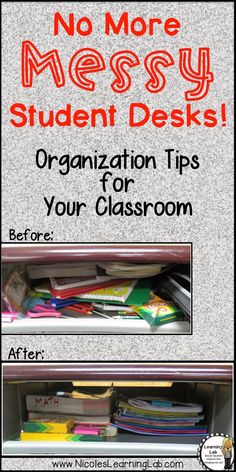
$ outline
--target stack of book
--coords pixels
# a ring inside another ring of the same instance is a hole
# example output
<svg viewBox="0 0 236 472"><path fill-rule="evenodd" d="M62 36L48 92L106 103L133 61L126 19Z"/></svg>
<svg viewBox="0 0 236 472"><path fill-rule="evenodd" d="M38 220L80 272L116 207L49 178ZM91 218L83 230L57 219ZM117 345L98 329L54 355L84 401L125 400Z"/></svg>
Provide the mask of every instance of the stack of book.
<svg viewBox="0 0 236 472"><path fill-rule="evenodd" d="M188 265L182 265L176 267L173 271L162 278L161 289L160 293L165 293L165 296L169 297L178 305L189 319L191 312L191 276L190 269Z"/></svg>
<svg viewBox="0 0 236 472"><path fill-rule="evenodd" d="M120 429L136 433L148 435L167 436L202 436L207 434L207 426L201 422L204 420L203 409L203 405L192 403L183 403L175 402L164 399L148 397L142 398L132 398L125 401L119 401L116 411L113 417L114 425Z"/></svg>
<svg viewBox="0 0 236 472"><path fill-rule="evenodd" d="M101 394L93 395L76 392L58 392L50 396L42 395L26 395L27 420L23 422L20 438L23 441L102 441L109 433L109 428L111 428L111 400L112 392L109 388L105 393Z"/></svg>
<svg viewBox="0 0 236 472"><path fill-rule="evenodd" d="M182 316L182 312L174 307L172 303L166 304L162 298L154 297L152 290L155 275L162 274L166 266L155 264L117 264L108 262L103 264L79 263L32 266L28 266L28 273L31 280L31 288L23 303L23 308L26 316L33 318L38 317L71 317L76 318L92 316L110 319L129 319L136 320L145 319L151 326L179 320ZM149 304L152 304L152 312L149 317Z"/></svg>

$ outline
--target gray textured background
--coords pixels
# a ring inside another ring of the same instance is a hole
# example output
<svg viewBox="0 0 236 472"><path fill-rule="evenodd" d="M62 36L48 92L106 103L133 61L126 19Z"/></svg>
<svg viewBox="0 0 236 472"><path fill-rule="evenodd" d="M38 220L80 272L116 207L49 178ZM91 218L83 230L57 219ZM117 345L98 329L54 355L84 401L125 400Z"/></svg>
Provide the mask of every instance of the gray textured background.
<svg viewBox="0 0 236 472"><path fill-rule="evenodd" d="M3 2L3 241L8 242L8 230L12 227L21 232L27 227L41 231L54 230L55 242L130 242L193 241L194 298L193 303L193 336L79 336L20 336L3 336L3 359L7 358L10 347L21 344L31 348L44 348L47 360L144 360L231 360L233 355L232 335L233 323L233 242L232 238L233 154L232 119L233 75L233 2L174 2L108 3L50 2L25 3ZM22 89L20 82L20 57L21 41L31 39L42 52L58 47L63 65L67 68L68 60L79 47L94 47L104 54L107 65L112 53L129 47L143 59L148 52L157 49L167 49L178 63L178 51L180 47L211 47L211 66L215 80L206 99L196 104L200 109L217 108L224 101L227 105L227 127L208 129L200 127L174 129L170 125L158 130L151 125L136 129L128 128L122 117L122 109L127 113L129 102L136 101L147 103L151 109L161 108L169 110L184 107L183 93L186 88L175 67L168 70L166 89L159 95L145 93L144 84L147 78L142 65L132 70L133 86L129 92L121 96L114 94L109 87L112 77L110 70L96 75L97 87L96 92L89 94L78 89L66 78L66 88L56 89L48 73L38 76L32 89ZM101 218L91 215L95 200L100 193L99 172L73 170L68 176L61 176L56 169L51 171L37 169L34 162L35 151L42 146L50 153L61 154L92 153L96 149L102 153L117 154L125 147L138 153L153 154L158 157L158 169L154 171L126 171L126 175L137 180L128 195L130 200L191 200L194 213L192 217ZM113 128L80 129L74 128L14 128L9 123L9 106L17 101L43 109L58 108L70 102L77 108L90 109L114 103L120 112L117 126ZM179 34L172 38L161 33L150 37L106 37L102 35L104 12L109 11L117 15L126 9L132 17L143 15L147 17L159 16L163 19L173 16L179 19L182 26ZM72 12L88 16L97 24L91 37L68 37L65 33L53 38L53 13L58 10L64 13ZM89 211L81 218L46 218L43 195L54 195L63 200L82 199L88 203ZM163 152L166 147L178 149L184 154L199 154L201 166L197 172L187 171L182 177L173 171L167 171ZM37 459L18 460L4 459L5 468L30 469L40 466ZM187 469L196 470L196 461L186 459ZM50 467L50 459L44 459L44 468Z"/></svg>
<svg viewBox="0 0 236 472"><path fill-rule="evenodd" d="M52 470L52 463L53 459L30 458L26 459L20 458L15 459L9 458L3 458L3 464L4 470L42 470L42 463L44 470ZM163 458L159 458L163 463L167 461L172 462L182 461L184 465L183 469L178 466L174 467L172 464L171 470L203 470L197 459L191 458L185 458L177 459L173 458L167 459ZM145 469L138 466L136 469L132 468L132 465L129 469L122 466L114 469L112 467L105 470L140 470L140 471L147 470L163 470L165 469L155 468L156 459L149 458L149 468ZM109 463L121 462L122 458L113 459L111 457ZM139 460L143 463L144 467L147 459L137 458L138 462ZM123 461L132 461L131 458L124 458ZM71 468L68 470L81 470L78 467L76 468ZM85 470L95 470L92 466ZM65 467L57 470L67 470L69 469ZM70 458L67 459L70 461ZM164 470L168 470L167 468Z"/></svg>
<svg viewBox="0 0 236 472"><path fill-rule="evenodd" d="M12 3L3 4L3 97L4 101L3 164L3 240L7 242L9 226L20 231L27 227L37 230L54 230L55 241L92 242L130 242L193 241L193 336L148 337L142 336L87 336L75 337L37 336L33 342L33 347L44 348L47 359L67 359L91 359L230 360L232 356L233 302L233 240L232 235L233 213L233 137L232 133L233 47L233 2L196 3L192 2L150 3L82 3L36 3ZM9 124L9 106L17 100L44 108L56 108L71 102L76 106L88 108L115 103L118 109L126 109L131 101L144 101L153 109L160 106L167 109L184 106L183 93L185 86L175 68L169 71L166 89L158 96L144 92L144 84L147 79L142 67L132 69L133 85L131 91L121 96L112 93L110 88L111 74L108 67L106 73L97 74L97 91L92 94L78 90L68 80L65 88L56 90L47 72L35 79L33 89L23 89L20 84L20 58L21 40L31 39L42 52L56 47L60 52L63 65L67 65L70 57L78 48L88 46L97 48L109 60L111 53L126 48L133 50L142 58L149 52L158 48L167 49L177 60L179 47L211 47L211 66L215 79L206 98L195 105L203 109L212 107L217 109L222 102L227 102L228 126L210 129L199 127L174 129L169 126L157 130L151 125L136 129L129 128L121 120L115 128L78 129L73 127L64 129L14 128ZM154 153L158 158L158 171L126 171L127 175L135 176L136 182L128 195L130 199L165 200L176 199L192 201L194 213L193 217L99 218L88 214L80 219L68 217L45 217L42 196L55 194L62 199L72 199L80 196L92 206L100 192L99 173L87 171L82 174L75 170L67 176L60 176L57 171L38 170L34 162L35 150L42 146L52 153L92 152L96 149L112 154L121 151L124 147L148 154ZM131 18L143 13L145 18L160 16L163 20L172 16L178 17L182 26L179 34L172 38L161 33L152 37L106 37L103 33L104 12L111 11L116 18L127 9ZM58 10L64 13L77 12L92 18L96 26L92 35L88 37L53 36L53 13ZM200 156L201 168L196 172L187 171L183 177L167 170L163 160L164 149L169 146ZM9 347L19 343L18 336L4 338L3 358L7 357ZM21 342L32 348L32 337L21 336Z"/></svg>

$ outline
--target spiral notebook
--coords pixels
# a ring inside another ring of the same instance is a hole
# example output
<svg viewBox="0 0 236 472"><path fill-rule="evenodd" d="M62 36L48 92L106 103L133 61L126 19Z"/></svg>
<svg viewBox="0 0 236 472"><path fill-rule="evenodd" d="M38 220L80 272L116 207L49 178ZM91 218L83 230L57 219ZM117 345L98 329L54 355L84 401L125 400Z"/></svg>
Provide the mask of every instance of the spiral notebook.
<svg viewBox="0 0 236 472"><path fill-rule="evenodd" d="M129 306L137 305L141 305L145 303L149 300L150 296L151 289L153 284L153 278L146 278L137 280L134 286L129 290L129 294L125 300L117 299L118 297L108 299L110 304L125 304ZM80 301L84 301L89 302L94 301L102 303L107 300L104 296L104 290L102 294L100 290L96 290L96 295L100 295L95 298L93 298L90 296L92 292L84 293L83 296L74 297L74 300ZM125 281L125 285L128 283L132 281ZM124 281L121 285L124 286Z"/></svg>
<svg viewBox="0 0 236 472"><path fill-rule="evenodd" d="M81 299L86 298L84 299L96 300L115 301L123 303L125 303L130 294L134 288L137 282L136 278L135 280L131 279L131 280L126 281L109 287L98 289L88 292L85 294L81 294L80 297Z"/></svg>

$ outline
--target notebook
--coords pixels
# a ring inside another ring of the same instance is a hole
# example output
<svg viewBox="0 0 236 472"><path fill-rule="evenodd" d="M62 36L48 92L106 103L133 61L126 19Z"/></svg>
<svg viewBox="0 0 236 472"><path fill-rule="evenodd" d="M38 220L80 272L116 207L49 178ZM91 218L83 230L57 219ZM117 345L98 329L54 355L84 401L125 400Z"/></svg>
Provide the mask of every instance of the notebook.
<svg viewBox="0 0 236 472"><path fill-rule="evenodd" d="M149 300L151 289L153 283L153 279L151 278L147 278L145 279L141 279L137 281L134 287L131 291L125 302L118 301L109 299L109 304L119 304L124 303L129 306L136 305L141 305L145 303ZM82 299L79 295L79 297L75 297L75 300L86 301L93 301L93 299L89 298L88 294L84 294ZM96 302L103 303L107 300L101 299L96 299Z"/></svg>
<svg viewBox="0 0 236 472"><path fill-rule="evenodd" d="M70 297L77 297L75 296L83 297L84 293L89 295L89 297L92 292L99 290L105 289L107 288L114 287L119 284L124 283L124 280L118 279L113 279L105 278L107 279L91 284L86 284L86 285L74 288L56 290L51 287L49 287L50 292L53 296L55 298L64 299Z"/></svg>
<svg viewBox="0 0 236 472"><path fill-rule="evenodd" d="M109 282L114 283L115 280L117 280L117 277L105 276L98 276L96 277L86 276L84 277L62 277L58 278L50 277L50 281L51 285L54 290L65 290L67 289L91 286L95 285L96 286L103 282Z"/></svg>
<svg viewBox="0 0 236 472"><path fill-rule="evenodd" d="M137 282L137 280L136 280L130 279L132 280L125 281L115 285L108 287L91 291L81 295L80 296L81 299L85 298L89 298L91 300L118 301L117 302L125 303L132 291Z"/></svg>

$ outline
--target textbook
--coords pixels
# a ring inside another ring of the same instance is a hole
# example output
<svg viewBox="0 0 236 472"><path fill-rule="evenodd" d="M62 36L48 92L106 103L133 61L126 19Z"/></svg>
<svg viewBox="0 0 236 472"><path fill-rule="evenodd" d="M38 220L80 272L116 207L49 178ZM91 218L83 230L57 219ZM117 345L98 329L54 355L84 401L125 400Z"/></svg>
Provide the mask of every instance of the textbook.
<svg viewBox="0 0 236 472"><path fill-rule="evenodd" d="M91 276L97 276L97 270L96 263L86 262L70 262L68 263L59 263L32 265L27 265L27 271L30 279L37 279L53 277L68 277Z"/></svg>
<svg viewBox="0 0 236 472"><path fill-rule="evenodd" d="M90 416L98 414L104 416L109 415L110 411L110 398L91 398L87 399L73 398L62 396L55 396L33 395L26 395L26 407L28 411L40 412L49 413L56 413L60 415L68 414L77 415L88 415Z"/></svg>
<svg viewBox="0 0 236 472"><path fill-rule="evenodd" d="M63 417L53 418L38 418L40 417L30 420L32 421L27 421L23 422L22 428L24 432L29 432L50 433L67 433L71 431L74 427L74 420L72 419L67 419Z"/></svg>
<svg viewBox="0 0 236 472"><path fill-rule="evenodd" d="M103 441L105 437L98 435L88 435L61 433L45 433L25 432L21 432L20 435L20 440L23 441L54 441L52 442L63 441L75 442L86 441L88 442L93 441Z"/></svg>

